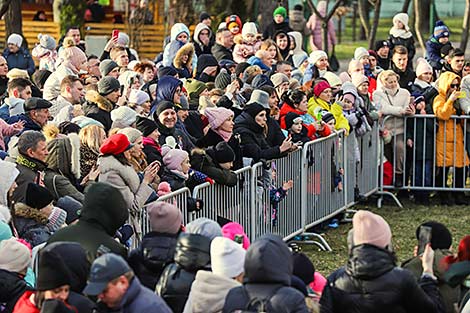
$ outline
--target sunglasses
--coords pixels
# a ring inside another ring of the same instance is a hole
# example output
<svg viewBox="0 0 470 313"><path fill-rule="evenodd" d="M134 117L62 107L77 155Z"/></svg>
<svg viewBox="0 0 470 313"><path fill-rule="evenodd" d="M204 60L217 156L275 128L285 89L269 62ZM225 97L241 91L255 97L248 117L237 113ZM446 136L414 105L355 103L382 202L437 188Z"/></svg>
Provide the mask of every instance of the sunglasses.
<svg viewBox="0 0 470 313"><path fill-rule="evenodd" d="M460 84L451 84L450 87L453 88L459 88L460 86Z"/></svg>

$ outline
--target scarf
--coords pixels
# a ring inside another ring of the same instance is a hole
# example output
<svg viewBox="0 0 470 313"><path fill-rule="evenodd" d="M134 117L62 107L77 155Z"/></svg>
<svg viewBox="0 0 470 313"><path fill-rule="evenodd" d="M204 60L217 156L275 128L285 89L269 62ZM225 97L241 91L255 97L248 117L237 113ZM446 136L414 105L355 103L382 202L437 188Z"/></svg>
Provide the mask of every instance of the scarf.
<svg viewBox="0 0 470 313"><path fill-rule="evenodd" d="M161 154L161 146L160 146L151 138L147 137L143 137L143 142L144 146L150 146L154 148Z"/></svg>
<svg viewBox="0 0 470 313"><path fill-rule="evenodd" d="M22 165L32 170L37 171L41 171L45 170L47 166L45 163L35 159L24 156L20 153L16 158L16 162L17 164Z"/></svg>
<svg viewBox="0 0 470 313"><path fill-rule="evenodd" d="M171 172L177 176L184 179L184 180L188 180L189 176L189 174L186 174L180 171L176 170L170 170L170 172Z"/></svg>
<svg viewBox="0 0 470 313"><path fill-rule="evenodd" d="M389 33L394 37L398 38L407 39L412 37L412 33L409 31L404 30L406 29L398 29L394 27L392 27Z"/></svg>
<svg viewBox="0 0 470 313"><path fill-rule="evenodd" d="M233 133L231 132L224 131L220 129L213 129L213 131L221 137L226 142L228 142L230 139Z"/></svg>

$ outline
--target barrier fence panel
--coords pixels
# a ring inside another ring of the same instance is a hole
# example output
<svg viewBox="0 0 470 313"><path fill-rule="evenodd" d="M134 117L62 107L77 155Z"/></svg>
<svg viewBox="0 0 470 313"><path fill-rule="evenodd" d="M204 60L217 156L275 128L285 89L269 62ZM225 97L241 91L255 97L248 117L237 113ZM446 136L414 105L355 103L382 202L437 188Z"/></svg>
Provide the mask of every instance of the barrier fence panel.
<svg viewBox="0 0 470 313"><path fill-rule="evenodd" d="M210 218L216 221L222 218L237 222L244 226L248 236L253 240L253 235L248 227L251 225L251 203L250 198L253 193L251 187L251 179L252 171L251 167L246 167L236 171L238 182L236 186L232 187L216 184L211 185L206 183L195 187L193 191L193 198L202 199L204 203L202 210L200 210L190 213L190 221L202 217Z"/></svg>
<svg viewBox="0 0 470 313"><path fill-rule="evenodd" d="M390 179L388 174L381 173L382 178L381 185L382 189L405 189L414 191L415 199L420 200L423 196L428 197L430 191L454 191L459 192L469 190L466 186L467 168L470 160L468 154L469 149L470 127L466 124L470 123L470 116L452 116L446 121L438 119L433 115L420 114L401 118L403 119L388 117L384 118L384 124L392 135L391 143L383 143L384 147L381 157L392 165L393 171ZM441 193L440 196L444 199L449 198L449 194ZM464 195L460 192L455 199L457 201ZM403 127L399 126L403 120Z"/></svg>
<svg viewBox="0 0 470 313"><path fill-rule="evenodd" d="M303 199L304 224L306 228L314 226L329 218L345 208L345 197L344 188L345 180L341 173L344 168L343 158L344 140L344 132L339 132L306 144L303 150L303 158L302 177L304 194Z"/></svg>
<svg viewBox="0 0 470 313"><path fill-rule="evenodd" d="M271 224L271 231L279 235L287 240L303 231L302 208L302 178L301 174L302 166L302 148L291 153L287 156L283 158L270 161L272 169L275 170L272 187L277 190L282 187L284 182L291 180L293 181L293 187L289 189L285 198L276 203L278 196L282 195L282 191L278 192L270 191L270 199L267 203L271 209L270 219L268 218L266 222Z"/></svg>
<svg viewBox="0 0 470 313"><path fill-rule="evenodd" d="M361 158L358 171L358 181L360 194L366 196L366 197L378 191L379 185L379 161L380 157L379 153L380 149L379 134L379 125L376 121L373 126L372 131L361 137L359 142L360 148Z"/></svg>
<svg viewBox="0 0 470 313"><path fill-rule="evenodd" d="M157 201L161 201L173 204L177 206L181 210L183 219L183 223L185 226L188 222L188 216L187 199L191 196L189 188L183 188L178 190L177 190L166 195L159 197ZM141 211L141 218L142 236L151 231L150 221L149 220L147 210L147 206L144 206Z"/></svg>

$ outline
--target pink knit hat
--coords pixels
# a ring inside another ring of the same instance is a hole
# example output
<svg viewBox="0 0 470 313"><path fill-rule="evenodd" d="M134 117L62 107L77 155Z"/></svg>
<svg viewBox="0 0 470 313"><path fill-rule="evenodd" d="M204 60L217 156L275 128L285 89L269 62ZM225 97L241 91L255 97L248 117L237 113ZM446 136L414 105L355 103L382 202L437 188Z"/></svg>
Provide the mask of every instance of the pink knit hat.
<svg viewBox="0 0 470 313"><path fill-rule="evenodd" d="M313 90L316 97L317 97L325 90L331 87L328 82L324 81L319 81L315 86Z"/></svg>
<svg viewBox="0 0 470 313"><path fill-rule="evenodd" d="M152 231L163 233L176 234L181 228L182 220L182 216L181 212L178 207L172 204L161 201L157 201L152 203L147 206L147 210Z"/></svg>
<svg viewBox="0 0 470 313"><path fill-rule="evenodd" d="M210 125L210 128L214 130L220 127L223 123L225 121L229 118L234 116L234 112L232 110L221 107L216 107L218 108L206 108L204 112L204 114L207 118Z"/></svg>
<svg viewBox="0 0 470 313"><path fill-rule="evenodd" d="M433 73L433 69L430 65L424 58L421 57L417 59L416 74L416 75L418 78L424 73L429 72Z"/></svg>
<svg viewBox="0 0 470 313"><path fill-rule="evenodd" d="M189 153L185 151L180 149L171 149L171 148L167 146L163 146L162 148L163 160L165 167L169 170L173 170L182 171L182 169L181 165L184 160L189 157Z"/></svg>
<svg viewBox="0 0 470 313"><path fill-rule="evenodd" d="M390 228L387 222L380 216L371 212L363 210L359 210L353 217L353 241L354 245L368 244L376 246L380 248L384 248L388 246L391 242L391 238L392 236Z"/></svg>
<svg viewBox="0 0 470 313"><path fill-rule="evenodd" d="M248 237L244 231L243 227L239 224L235 222L232 222L225 224L222 228L223 237L230 238L228 239L235 240L235 236L243 236L243 240L242 247L246 250L248 249L250 245L250 241Z"/></svg>

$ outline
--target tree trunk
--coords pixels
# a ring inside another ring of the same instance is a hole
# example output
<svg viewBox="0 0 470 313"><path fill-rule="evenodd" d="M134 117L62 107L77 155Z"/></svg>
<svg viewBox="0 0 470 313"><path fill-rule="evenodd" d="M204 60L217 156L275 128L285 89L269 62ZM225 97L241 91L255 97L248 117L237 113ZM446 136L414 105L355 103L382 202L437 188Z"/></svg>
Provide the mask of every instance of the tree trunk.
<svg viewBox="0 0 470 313"><path fill-rule="evenodd" d="M401 12L404 13L408 13L409 7L411 0L405 0L403 4Z"/></svg>
<svg viewBox="0 0 470 313"><path fill-rule="evenodd" d="M426 51L425 49L425 45L420 25L421 26L423 25L422 18L422 13L421 11L423 7L421 5L420 0L414 0L413 6L414 4L415 19L414 23L416 36L421 47L424 52ZM470 1L470 0L466 0L469 1Z"/></svg>
<svg viewBox="0 0 470 313"><path fill-rule="evenodd" d="M374 45L377 31L380 17L381 1L382 0L376 0L374 6L374 16L372 25L369 38L368 37L369 44L368 42L369 49L374 49Z"/></svg>
<svg viewBox="0 0 470 313"><path fill-rule="evenodd" d="M0 18L4 16L5 20L6 34L5 38L8 38L9 35L13 33L22 34L22 23L21 4L21 0L5 0L0 9ZM25 43L25 39L23 42Z"/></svg>
<svg viewBox="0 0 470 313"><path fill-rule="evenodd" d="M369 38L370 30L369 16L368 5L367 6L368 2L367 0L359 0L358 3L358 9L359 17L362 27L363 32L361 37L363 37L359 39L364 39Z"/></svg>
<svg viewBox="0 0 470 313"><path fill-rule="evenodd" d="M469 34L470 22L470 0L466 0L466 4L464 16L462 34L460 45L460 49L465 50L467 46Z"/></svg>

